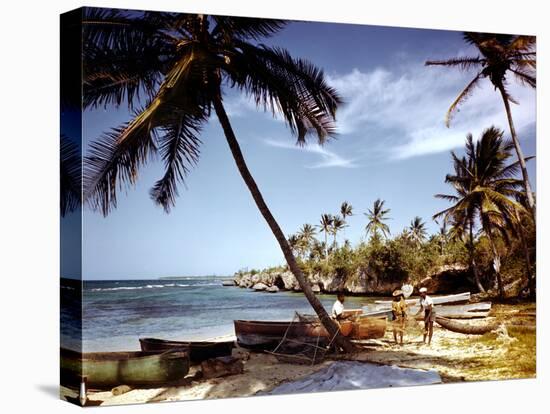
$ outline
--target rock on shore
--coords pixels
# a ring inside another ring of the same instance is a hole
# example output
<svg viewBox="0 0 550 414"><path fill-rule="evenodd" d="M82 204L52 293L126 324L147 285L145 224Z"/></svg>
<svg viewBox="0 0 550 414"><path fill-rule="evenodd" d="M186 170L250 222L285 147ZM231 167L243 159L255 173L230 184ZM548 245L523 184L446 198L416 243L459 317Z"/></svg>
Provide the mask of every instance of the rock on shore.
<svg viewBox="0 0 550 414"><path fill-rule="evenodd" d="M366 268L358 271L350 277L346 278L336 275L309 274L307 277L315 293L334 293L342 291L348 294L365 295L389 295L409 280L384 280L375 273ZM476 289L466 267L461 265L449 265L431 270L417 285L427 287L431 293L445 294L455 292L459 290L476 292ZM291 291L302 291L293 274L287 270L272 270L257 272L239 272L234 275L234 285L243 288L250 288L257 291L276 292L280 290Z"/></svg>

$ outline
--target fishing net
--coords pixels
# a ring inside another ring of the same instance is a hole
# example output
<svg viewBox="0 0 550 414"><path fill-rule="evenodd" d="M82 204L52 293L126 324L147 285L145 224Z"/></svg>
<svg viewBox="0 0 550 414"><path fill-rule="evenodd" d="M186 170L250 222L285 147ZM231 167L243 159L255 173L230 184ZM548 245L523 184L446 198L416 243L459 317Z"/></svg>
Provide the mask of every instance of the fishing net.
<svg viewBox="0 0 550 414"><path fill-rule="evenodd" d="M302 314L296 312L284 335L278 345L271 353L281 362L308 365L312 365L317 364L323 361L327 355L334 339L322 334L326 333L317 316Z"/></svg>

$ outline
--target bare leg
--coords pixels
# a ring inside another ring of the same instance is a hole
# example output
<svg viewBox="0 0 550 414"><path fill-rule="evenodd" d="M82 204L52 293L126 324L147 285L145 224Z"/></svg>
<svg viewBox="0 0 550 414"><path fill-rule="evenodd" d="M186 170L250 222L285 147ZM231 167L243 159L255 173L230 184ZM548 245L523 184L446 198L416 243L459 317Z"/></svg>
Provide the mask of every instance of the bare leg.
<svg viewBox="0 0 550 414"><path fill-rule="evenodd" d="M432 338L433 334L433 323L431 320L429 323L429 334L428 345L432 344L431 343Z"/></svg>

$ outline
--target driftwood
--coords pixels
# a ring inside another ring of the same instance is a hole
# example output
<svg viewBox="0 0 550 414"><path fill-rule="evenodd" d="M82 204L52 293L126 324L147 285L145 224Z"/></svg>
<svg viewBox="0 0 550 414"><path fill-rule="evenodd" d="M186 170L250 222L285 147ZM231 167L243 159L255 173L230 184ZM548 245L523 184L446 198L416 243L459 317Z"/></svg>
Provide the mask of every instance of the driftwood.
<svg viewBox="0 0 550 414"><path fill-rule="evenodd" d="M498 323L495 322L483 325L473 325L461 322L454 321L446 318L442 317L436 315L436 322L444 328L453 332L462 333L462 334L481 335L490 332L494 330L498 327Z"/></svg>
<svg viewBox="0 0 550 414"><path fill-rule="evenodd" d="M234 357L228 356L223 357L219 357L206 360L201 363L201 368L204 379L223 377L224 376L240 374L244 372L244 364L242 360Z"/></svg>

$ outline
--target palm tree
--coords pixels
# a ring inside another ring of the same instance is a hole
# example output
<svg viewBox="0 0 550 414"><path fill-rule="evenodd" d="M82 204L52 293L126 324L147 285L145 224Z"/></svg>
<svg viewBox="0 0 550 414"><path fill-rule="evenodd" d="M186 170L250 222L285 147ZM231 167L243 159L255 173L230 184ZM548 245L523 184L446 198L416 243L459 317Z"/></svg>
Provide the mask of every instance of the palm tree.
<svg viewBox="0 0 550 414"><path fill-rule="evenodd" d="M333 247L335 248L337 245L337 235L339 231L343 230L346 226L345 221L341 216L338 215L333 217L332 224L330 230L333 236Z"/></svg>
<svg viewBox="0 0 550 414"><path fill-rule="evenodd" d="M320 231L324 233L325 255L325 263L328 259L328 234L332 234L332 226L334 218L332 215L328 214L322 214L321 218L320 223L318 226L320 230Z"/></svg>
<svg viewBox="0 0 550 414"><path fill-rule="evenodd" d="M503 100L513 143L519 162L523 179L523 183L529 208L535 221L536 214L535 201L531 187L526 166L526 161L517 136L510 107L510 102L517 103L510 95L507 90L507 76L510 72L524 85L536 88L536 36L517 36L467 32L464 35L464 40L478 49L482 56L474 57L461 57L445 60L427 61L426 65L456 66L463 70L474 68L478 69L476 75L450 106L446 118L446 123L448 127L452 116L459 106L472 94L473 90L483 78L488 78L494 86L500 93Z"/></svg>
<svg viewBox="0 0 550 414"><path fill-rule="evenodd" d="M440 253L442 256L445 252L445 248L449 239L449 233L448 224L446 221L442 221L444 222L440 225L439 230L437 234L437 240L439 244L440 248Z"/></svg>
<svg viewBox="0 0 550 414"><path fill-rule="evenodd" d="M347 217L349 217L353 216L353 208L351 204L346 201L344 201L341 205L340 210L340 214L343 220L344 220L344 224L347 224ZM345 236L345 229L344 231L344 238Z"/></svg>
<svg viewBox="0 0 550 414"><path fill-rule="evenodd" d="M298 233L298 237L303 247L304 254L310 249L312 245L315 240L315 236L316 232L314 226L310 224L304 224L301 228Z"/></svg>
<svg viewBox="0 0 550 414"><path fill-rule="evenodd" d="M479 220L480 227L483 233L487 238L493 254L493 265L500 295L504 296L504 289L500 273L500 255L495 242L495 237L500 236L505 242L509 242L510 230L516 225L517 211L526 211L521 205L512 199L521 193L522 181L513 177L519 166L519 162L507 165L507 161L511 156L513 144L502 139L503 132L497 128L491 127L483 132L480 140L475 144L471 133L466 138L466 155L460 159L455 153L451 151L454 167L454 174L447 174L445 181L453 186L455 194L449 195L439 194L435 196L454 203L451 207L436 214L433 218L443 217L469 232L472 244L475 219Z"/></svg>
<svg viewBox="0 0 550 414"><path fill-rule="evenodd" d="M427 234L426 225L419 216L416 216L411 222L408 230L409 238L419 247L425 239Z"/></svg>
<svg viewBox="0 0 550 414"><path fill-rule="evenodd" d="M385 201L378 198L374 203L372 209L368 209L368 213L363 214L368 218L368 222L365 229L368 237L369 233L372 237L377 238L379 237L379 231L386 238L390 235L390 230L388 226L384 221L388 220L387 214L390 212L390 209L384 209L384 205Z"/></svg>
<svg viewBox="0 0 550 414"><path fill-rule="evenodd" d="M165 165L165 173L154 185L150 193L153 200L168 212L173 207L178 193L177 188L198 160L201 143L200 133L213 111L218 119L237 167L255 203L274 235L291 270L309 302L330 334L341 348L351 352L354 346L342 336L318 299L297 263L289 243L266 203L246 163L224 105L223 90L231 87L251 97L258 107L282 116L300 145L306 145L308 136L315 136L320 145L335 134L334 118L341 99L335 90L327 85L323 72L307 60L293 58L287 50L259 44L260 39L275 35L286 23L280 20L156 12L135 12L87 8L83 20L83 37L84 107L92 107L127 104L136 113L131 120L106 134L90 146L85 172L85 198L91 207L107 215L116 205L119 187L136 184L138 172L157 152Z"/></svg>

